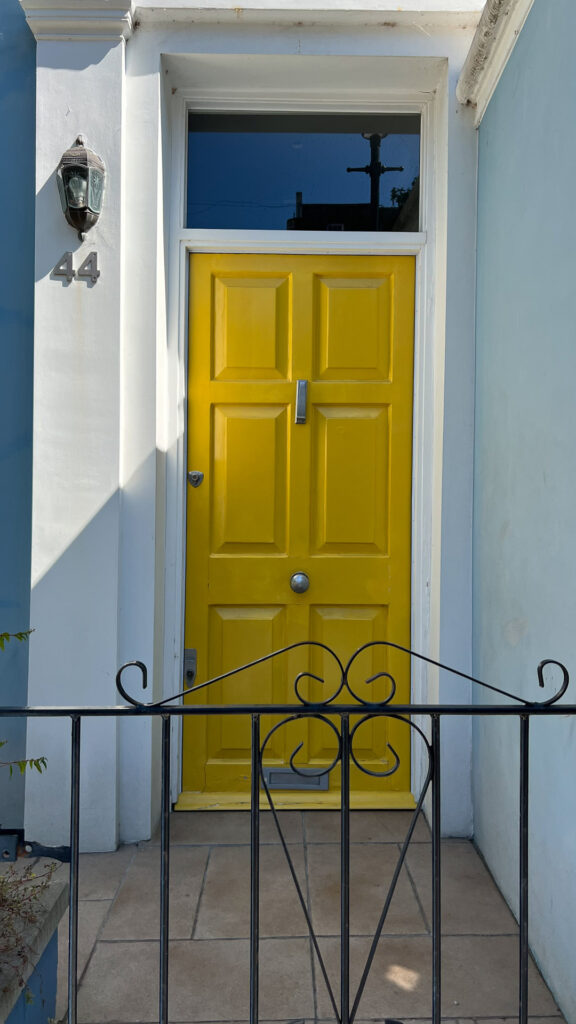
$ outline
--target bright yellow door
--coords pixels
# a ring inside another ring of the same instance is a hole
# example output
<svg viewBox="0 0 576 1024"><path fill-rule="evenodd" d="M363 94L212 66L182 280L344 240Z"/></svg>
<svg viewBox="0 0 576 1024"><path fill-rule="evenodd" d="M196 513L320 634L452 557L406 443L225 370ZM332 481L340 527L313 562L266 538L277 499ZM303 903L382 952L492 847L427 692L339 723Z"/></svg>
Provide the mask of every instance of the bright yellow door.
<svg viewBox="0 0 576 1024"><path fill-rule="evenodd" d="M203 484L187 491L187 563L185 647L197 649L197 683L294 642L309 638L327 643L344 659L364 643L382 638L410 646L411 476L414 295L413 257L240 255L192 255L190 261L190 331L188 411L188 469L204 472ZM250 780L250 719L214 716L184 723L183 791L178 808L248 806ZM297 703L292 682L304 670L326 678L323 685L309 681L302 684L310 699L319 700L336 690L337 676L327 656L303 648L201 692L196 700L232 703ZM384 781L352 769L353 807L411 807L408 727L389 720L368 722L356 735L356 756L373 771L392 765L389 742L401 757L400 769ZM291 753L300 741L304 742L296 763L318 769L334 756L334 738L325 724L303 720L278 730L267 748L267 766L288 766ZM406 657L375 647L358 663L350 681L364 698L381 699L388 693L385 679L367 686L365 680L379 672L391 672L398 682L397 701L409 700L409 664ZM277 806L332 806L338 802L339 773L333 771L328 792L276 791ZM305 423L294 423L297 381L308 381ZM306 593L294 594L289 581L294 572L306 572L311 583Z"/></svg>

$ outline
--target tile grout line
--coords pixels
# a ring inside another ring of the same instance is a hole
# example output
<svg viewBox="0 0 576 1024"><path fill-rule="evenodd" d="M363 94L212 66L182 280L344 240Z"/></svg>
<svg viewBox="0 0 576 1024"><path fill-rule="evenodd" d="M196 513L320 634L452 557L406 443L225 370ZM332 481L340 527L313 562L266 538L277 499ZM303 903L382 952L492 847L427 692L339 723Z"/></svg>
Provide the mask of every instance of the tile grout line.
<svg viewBox="0 0 576 1024"><path fill-rule="evenodd" d="M415 881L410 870L408 858L410 850L410 846L409 845L407 852L404 866L414 895L424 923L427 933L430 934L430 925ZM399 852L401 849L400 844L399 846Z"/></svg>
<svg viewBox="0 0 576 1024"><path fill-rule="evenodd" d="M301 819L303 843L304 866L306 885L306 898L308 911L312 921L312 911L309 870L307 832L305 817L305 812L301 811ZM311 967L312 995L313 1003L313 1020L317 1022L318 1016L318 1004L316 974L316 959L312 939L308 932L308 938Z"/></svg>
<svg viewBox="0 0 576 1024"><path fill-rule="evenodd" d="M517 933L464 933L442 932L443 938L482 940L504 939L517 941L518 937ZM397 942L405 939L430 941L431 937L428 932L382 932L381 939L391 942ZM100 945L139 944L159 943L159 938L155 937L138 938L134 937L121 937L98 939ZM249 936L245 935L221 936L196 937L193 941L197 943L228 943L249 942ZM261 941L270 942L302 941L310 938L308 931L298 934L276 935L263 935ZM372 940L374 936L372 932L351 934L351 940ZM332 933L317 934L318 940L338 940L340 935ZM192 941L190 937L176 936L170 939L170 943L184 943Z"/></svg>
<svg viewBox="0 0 576 1024"><path fill-rule="evenodd" d="M139 844L129 844L134 846L133 852L126 865L119 880L113 895L109 902L109 907L98 930L85 964L84 968L78 978L78 993L84 978L93 957L96 946L112 912L115 902L126 879L127 874L135 859L139 848ZM79 878L81 873L81 865L80 863Z"/></svg>
<svg viewBox="0 0 576 1024"><path fill-rule="evenodd" d="M189 939L184 941L196 940L196 933L199 917L201 904L205 889L208 870L212 855L213 847L209 846L201 884L191 931Z"/></svg>
<svg viewBox="0 0 576 1024"><path fill-rule="evenodd" d="M92 960L101 934L107 923L115 902L124 882L129 869L132 865L138 850L140 844L124 844L133 846L133 851L121 875L115 890L111 899L105 901L103 898L96 900L78 900L79 922L80 927L80 905L84 902L109 902L108 910L103 919L97 931L96 935L89 952L83 969L77 977L77 990L79 995L82 984ZM60 1024L65 1024L68 1020L68 1006L66 1006L63 1017L62 1016ZM78 879L80 883L82 867L82 854L80 858ZM66 946L66 951L68 951L68 942ZM68 978L68 971L65 977Z"/></svg>

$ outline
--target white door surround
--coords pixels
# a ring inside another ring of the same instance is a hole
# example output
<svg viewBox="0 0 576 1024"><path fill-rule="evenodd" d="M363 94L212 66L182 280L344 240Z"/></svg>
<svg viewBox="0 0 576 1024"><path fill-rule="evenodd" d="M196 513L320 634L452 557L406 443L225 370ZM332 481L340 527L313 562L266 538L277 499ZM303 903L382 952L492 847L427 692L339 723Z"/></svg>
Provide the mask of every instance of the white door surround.
<svg viewBox="0 0 576 1024"><path fill-rule="evenodd" d="M82 19L66 12L78 31L38 43L37 204L37 242L36 347L62 366L59 380L37 365L35 405L37 428L70 450L62 466L50 459L51 476L35 454L35 507L34 557L46 563L33 592L34 645L31 649L30 701L38 703L114 701L113 668L137 657L150 665L154 695L175 693L180 686L183 610L187 252L193 251L411 252L417 257L417 288L413 503L413 647L466 671L470 668L471 598L471 491L473 404L475 141L471 116L455 103L454 88L477 18L470 17L464 31L454 15L423 32L414 21L383 29L358 13L343 29L336 16L307 25L283 24L269 11L252 21L187 14L180 3L177 21L143 5L136 13L137 29L125 44L125 17L120 18L115 40L81 36ZM186 114L189 109L418 111L422 112L421 231L415 234L331 234L271 232L203 232L184 229ZM100 784L110 795L106 808L85 819L84 848L101 849L149 835L158 812L157 730L144 720L109 727L105 756L100 733L85 736L83 778L88 792ZM57 287L49 271L66 247L76 248L59 210L53 174L61 152L70 145L70 132L83 132L109 168L109 184L101 220L85 244L100 251L101 279L91 291ZM446 830L462 835L470 831L469 728L461 719L456 730L444 728L445 756L466 766L445 787ZM54 842L65 826L67 808L47 819L45 793L34 781L30 781L27 820L39 840ZM414 699L468 699L467 689L413 669ZM104 429L111 448L99 467L73 444L80 432L98 452L93 413L104 399L109 405ZM53 778L62 789L67 769L59 737L49 741ZM62 513L57 533L49 512L66 477L71 511ZM61 692L46 699L42 665L51 663ZM109 618L94 637L90 628L104 607ZM97 573L102 550L109 554L107 572ZM30 733L30 749L39 750L37 727ZM83 401L74 391L81 378ZM90 577L95 587L84 596Z"/></svg>

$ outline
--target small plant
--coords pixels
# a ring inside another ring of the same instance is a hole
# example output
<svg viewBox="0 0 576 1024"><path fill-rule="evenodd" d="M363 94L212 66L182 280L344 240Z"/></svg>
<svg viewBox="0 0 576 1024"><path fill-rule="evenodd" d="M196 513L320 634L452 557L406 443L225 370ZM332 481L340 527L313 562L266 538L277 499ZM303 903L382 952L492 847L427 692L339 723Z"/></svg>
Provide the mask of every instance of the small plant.
<svg viewBox="0 0 576 1024"><path fill-rule="evenodd" d="M27 768L37 770L40 774L45 770L47 763L45 756L39 758L21 759L6 761L0 760L0 767L8 767L10 776L12 776L15 769L19 770L20 774L24 774ZM11 639L15 639L21 642L28 639L33 630L28 630L15 633L4 632L0 633L0 651L4 651L6 645ZM0 740L0 749L6 745L7 741Z"/></svg>
<svg viewBox="0 0 576 1024"><path fill-rule="evenodd" d="M26 640L34 630L30 628L29 630L13 633L6 632L0 633L0 651L3 651L7 642L11 639L22 641Z"/></svg>
<svg viewBox="0 0 576 1024"><path fill-rule="evenodd" d="M25 986L29 967L35 952L26 939L26 927L36 923L42 903L42 897L50 882L56 866L54 864L42 869L40 874L35 873L32 864L22 871L11 865L0 873L0 971L2 975L2 991L8 991L15 980L19 989L25 989L27 1002L34 998ZM0 768L8 768L11 777L16 768L22 775L28 767L42 773L48 763L45 757L0 761ZM13 639L21 642L27 640L33 629L14 633L0 632L0 651L4 651L6 644ZM6 741L0 741L0 748L6 745Z"/></svg>
<svg viewBox="0 0 576 1024"><path fill-rule="evenodd" d="M26 927L36 923L42 906L42 897L49 885L56 866L52 864L36 874L30 865L23 872L11 865L0 874L0 969L2 973L3 992L7 992L15 981L19 989L25 988L28 968L34 956L34 950L26 939Z"/></svg>
<svg viewBox="0 0 576 1024"><path fill-rule="evenodd" d="M19 770L20 774L24 774L27 768L34 769L41 774L47 765L47 761L44 756L39 758L33 758L21 760L5 761L0 760L0 767L7 767L9 770L9 775L12 776L15 769ZM0 749L6 745L7 741L0 741Z"/></svg>

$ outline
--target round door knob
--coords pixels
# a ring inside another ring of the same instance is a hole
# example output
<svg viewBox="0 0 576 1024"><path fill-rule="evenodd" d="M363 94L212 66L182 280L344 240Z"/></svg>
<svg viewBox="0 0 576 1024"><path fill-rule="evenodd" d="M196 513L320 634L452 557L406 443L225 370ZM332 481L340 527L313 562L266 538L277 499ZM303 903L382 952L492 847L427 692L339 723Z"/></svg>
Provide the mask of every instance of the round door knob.
<svg viewBox="0 0 576 1024"><path fill-rule="evenodd" d="M303 593L308 590L310 583L308 575L303 572L295 572L290 579L290 588L296 593Z"/></svg>

